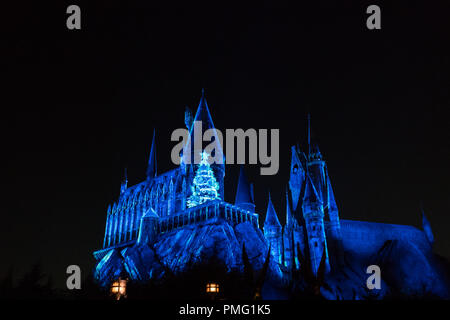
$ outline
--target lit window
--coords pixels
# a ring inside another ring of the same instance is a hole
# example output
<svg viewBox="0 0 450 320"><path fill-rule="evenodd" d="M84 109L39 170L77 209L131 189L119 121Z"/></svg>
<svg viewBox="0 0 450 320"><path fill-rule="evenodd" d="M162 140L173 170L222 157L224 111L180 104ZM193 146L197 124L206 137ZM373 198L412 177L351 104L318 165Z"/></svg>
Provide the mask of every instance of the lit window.
<svg viewBox="0 0 450 320"><path fill-rule="evenodd" d="M111 286L111 293L114 295L116 295L116 299L119 300L122 296L126 296L126 288L127 280L118 278L120 279L113 282Z"/></svg>
<svg viewBox="0 0 450 320"><path fill-rule="evenodd" d="M215 283L208 283L206 287L206 292L209 293L218 293L219 291L219 284Z"/></svg>

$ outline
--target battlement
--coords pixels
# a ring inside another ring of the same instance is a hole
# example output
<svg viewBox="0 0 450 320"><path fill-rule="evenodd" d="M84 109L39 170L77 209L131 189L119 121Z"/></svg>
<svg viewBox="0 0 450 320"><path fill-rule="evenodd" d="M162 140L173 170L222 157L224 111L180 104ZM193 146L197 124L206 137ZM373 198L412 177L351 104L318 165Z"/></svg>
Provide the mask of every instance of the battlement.
<svg viewBox="0 0 450 320"><path fill-rule="evenodd" d="M221 218L225 220L233 226L243 222L249 222L257 228L259 228L259 214L246 210L242 208L220 200L213 200L197 206L189 208L169 216L162 217L158 217L156 230L157 234L163 234L187 225L192 225L201 222L216 218ZM134 244L140 231L140 221L136 221L135 223L137 230L131 233L129 237L123 237L117 241L112 242L111 245L104 246L103 250L108 250L112 248L119 248Z"/></svg>
<svg viewBox="0 0 450 320"><path fill-rule="evenodd" d="M229 222L232 226L244 222L251 222L257 229L259 226L259 215L239 207L220 200L214 200L185 210L175 214L159 219L158 228L158 233L162 234L184 226L193 224L215 218L219 217Z"/></svg>

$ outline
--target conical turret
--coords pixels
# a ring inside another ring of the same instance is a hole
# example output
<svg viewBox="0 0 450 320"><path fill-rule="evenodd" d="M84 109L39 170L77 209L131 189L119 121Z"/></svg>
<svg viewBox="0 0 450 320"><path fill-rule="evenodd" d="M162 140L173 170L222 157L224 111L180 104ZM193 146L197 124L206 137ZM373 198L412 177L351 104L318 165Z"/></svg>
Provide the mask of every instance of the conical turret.
<svg viewBox="0 0 450 320"><path fill-rule="evenodd" d="M254 212L255 208L252 185L248 181L243 166L241 166L240 171L237 189L235 201L235 205L249 211Z"/></svg>
<svg viewBox="0 0 450 320"><path fill-rule="evenodd" d="M281 225L279 221L271 199L270 192L269 194L269 199L268 204L264 226L264 235L268 242L270 246L271 250L271 254L276 262L282 264L282 256L281 252L282 246L282 229Z"/></svg>
<svg viewBox="0 0 450 320"><path fill-rule="evenodd" d="M224 199L224 178L225 174L224 157L221 142L222 135L215 128L208 106L203 89L202 90L202 94L190 131L188 141L183 151L183 165L190 166L194 165L197 166L201 161L201 156L204 150L208 153L209 161L214 172L214 174L219 184L219 190L220 198ZM203 140L210 141L207 145L203 146Z"/></svg>
<svg viewBox="0 0 450 320"><path fill-rule="evenodd" d="M210 156L218 163L221 158L221 164L223 164L223 154L221 141L215 128L208 106L205 96L204 89L202 89L202 95L194 118L191 125L188 142L184 151L185 157L184 162L188 164L196 164L200 163L203 149L203 138L207 138L213 143L215 143L215 148L209 152ZM207 131L208 138L204 136Z"/></svg>
<svg viewBox="0 0 450 320"><path fill-rule="evenodd" d="M264 225L264 229L269 228L274 228L272 227L279 228L281 229L281 225L278 218L272 202L270 192L269 194L269 198Z"/></svg>

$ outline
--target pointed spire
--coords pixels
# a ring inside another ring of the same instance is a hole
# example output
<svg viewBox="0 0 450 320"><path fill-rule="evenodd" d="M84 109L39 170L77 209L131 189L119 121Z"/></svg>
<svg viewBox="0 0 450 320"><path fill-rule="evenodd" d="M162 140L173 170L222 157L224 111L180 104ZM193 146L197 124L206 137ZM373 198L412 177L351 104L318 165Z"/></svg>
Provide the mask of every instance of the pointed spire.
<svg viewBox="0 0 450 320"><path fill-rule="evenodd" d="M202 94L198 107L196 114L194 118L194 122L197 121L202 121L202 128L205 130L213 128L215 128L212 119L208 106L205 95L205 91L203 87L202 90Z"/></svg>
<svg viewBox="0 0 450 320"><path fill-rule="evenodd" d="M208 106L205 96L205 92L202 88L202 95L194 118L190 129L189 140L187 144L186 149L190 151L191 163L199 162L198 154L202 152L203 146L202 147L203 139L202 141L203 135L208 129L215 129L215 128ZM216 130L213 130L213 135L214 139L217 143L218 148L215 148L214 158L220 158L221 154L223 158L223 152L220 139L219 138ZM197 138L199 145L196 145L195 137L199 137ZM200 130L200 132L196 132L196 130ZM220 154L216 155L218 151Z"/></svg>
<svg viewBox="0 0 450 320"><path fill-rule="evenodd" d="M120 193L121 194L122 194L126 191L128 182L127 175L127 168L125 168L123 180L122 178Z"/></svg>
<svg viewBox="0 0 450 320"><path fill-rule="evenodd" d="M253 210L254 212L255 207L253 194L252 190L251 185L248 181L247 177L244 170L243 166L241 166L240 171L237 189L235 200L235 205L242 207L248 210Z"/></svg>
<svg viewBox="0 0 450 320"><path fill-rule="evenodd" d="M155 177L157 174L157 169L156 150L156 145L155 140L156 132L154 128L152 143L150 154L148 162L147 175L147 179L151 179Z"/></svg>
<svg viewBox="0 0 450 320"><path fill-rule="evenodd" d="M270 192L269 193L269 199L268 204L265 221L264 224L264 228L271 227L277 227L281 228L281 225L279 221L275 210L272 202Z"/></svg>
<svg viewBox="0 0 450 320"><path fill-rule="evenodd" d="M327 171L326 175L327 181L327 204L329 209L327 210L332 211L338 211L337 205L335 199L334 194L329 177Z"/></svg>
<svg viewBox="0 0 450 320"><path fill-rule="evenodd" d="M424 211L422 208L422 228L431 246L434 242L434 236L429 221L426 216Z"/></svg>

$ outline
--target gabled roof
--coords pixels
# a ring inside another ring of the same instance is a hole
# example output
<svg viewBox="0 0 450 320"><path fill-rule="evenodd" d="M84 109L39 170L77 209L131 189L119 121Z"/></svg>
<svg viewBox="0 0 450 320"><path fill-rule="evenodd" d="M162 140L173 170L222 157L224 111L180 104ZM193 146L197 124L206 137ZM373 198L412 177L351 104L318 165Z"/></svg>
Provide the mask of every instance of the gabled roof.
<svg viewBox="0 0 450 320"><path fill-rule="evenodd" d="M142 218L159 218L158 214L156 213L154 209L150 207L145 213L144 213Z"/></svg>

